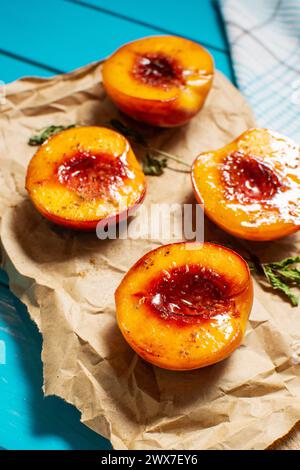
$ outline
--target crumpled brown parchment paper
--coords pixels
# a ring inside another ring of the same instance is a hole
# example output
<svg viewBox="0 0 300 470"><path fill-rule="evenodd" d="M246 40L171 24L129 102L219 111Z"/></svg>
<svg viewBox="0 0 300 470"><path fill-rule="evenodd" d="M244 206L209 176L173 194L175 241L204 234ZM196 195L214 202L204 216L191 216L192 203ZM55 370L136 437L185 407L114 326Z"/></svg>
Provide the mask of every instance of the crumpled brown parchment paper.
<svg viewBox="0 0 300 470"><path fill-rule="evenodd" d="M42 218L33 208L24 191L24 178L27 164L35 149L27 145L28 138L39 129L51 124L105 124L118 113L105 94L101 82L101 63L95 63L68 74L48 79L24 78L7 86L7 100L0 110L0 205L3 264L9 275L11 289L25 304L43 336L44 391L46 395L55 394L76 406L81 411L83 423L110 439L115 449L263 449L288 432L300 418L300 310L291 306L265 287L255 284L255 300L244 343L229 359L210 367L190 372L172 372L153 367L137 357L122 338L115 320L114 291L126 271L137 259L160 242L148 240L122 240L100 241L94 233L76 233L56 227ZM158 131L152 138L169 150L181 155L190 163L200 151L221 147L254 124L252 114L241 95L221 74L217 73L212 91L203 110L186 126L172 131ZM193 200L189 175L167 170L162 177L148 177L148 192L145 203L164 202L185 203ZM299 237L292 236L275 243L251 244L251 249L268 261L299 252ZM206 220L205 229L207 239L227 241L232 239Z"/></svg>

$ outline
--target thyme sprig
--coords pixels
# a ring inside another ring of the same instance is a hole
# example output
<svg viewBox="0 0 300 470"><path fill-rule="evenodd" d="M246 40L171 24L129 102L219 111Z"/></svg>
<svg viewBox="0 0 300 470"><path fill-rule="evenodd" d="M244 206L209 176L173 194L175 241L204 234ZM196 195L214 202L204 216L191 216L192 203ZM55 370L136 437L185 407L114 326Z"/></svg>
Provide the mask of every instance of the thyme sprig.
<svg viewBox="0 0 300 470"><path fill-rule="evenodd" d="M143 135L135 129L129 127L117 119L111 119L110 123L112 127L130 139L131 139L137 144L145 148L148 151L143 159L143 170L146 175L158 176L162 174L167 165L168 160L172 160L179 164L180 164L189 168L189 171L181 170L180 171L190 173L190 165L182 160L179 156L170 153L160 149L150 146Z"/></svg>

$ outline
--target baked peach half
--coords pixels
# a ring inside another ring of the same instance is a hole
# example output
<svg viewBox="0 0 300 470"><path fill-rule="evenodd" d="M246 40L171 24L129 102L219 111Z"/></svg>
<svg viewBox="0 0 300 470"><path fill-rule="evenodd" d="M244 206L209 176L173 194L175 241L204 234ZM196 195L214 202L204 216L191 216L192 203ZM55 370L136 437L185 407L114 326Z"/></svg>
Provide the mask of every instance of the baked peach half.
<svg viewBox="0 0 300 470"><path fill-rule="evenodd" d="M183 242L162 246L148 253L137 262L124 277L115 294L117 317L118 324L124 337L131 347L144 359L162 368L174 370L189 370L211 365L228 357L241 343L252 304L253 296L252 282L247 263L236 253L226 248L209 243L199 243Z"/></svg>
<svg viewBox="0 0 300 470"><path fill-rule="evenodd" d="M286 137L266 129L255 128L248 130L230 144L218 150L201 153L195 160L192 170L192 182L195 195L199 203L203 203L205 212L210 219L226 231L235 236L249 240L266 241L280 238L297 231L300 226L300 179L299 146Z"/></svg>
<svg viewBox="0 0 300 470"><path fill-rule="evenodd" d="M174 36L159 36L144 38L125 45L119 49L109 58L105 62L103 66L103 81L105 89L118 108L132 118L156 126L166 127L182 125L190 119L200 110L204 103L212 84L214 69L213 59L207 50L198 44L186 39Z"/></svg>
<svg viewBox="0 0 300 470"><path fill-rule="evenodd" d="M28 167L26 179L26 189L34 205L41 214L55 223L67 227L80 230L93 230L101 220L104 224L126 217L129 210L141 202L145 194L145 178L142 170L126 138L113 130L101 127L86 127L73 128L62 132L52 137L43 144L32 158Z"/></svg>

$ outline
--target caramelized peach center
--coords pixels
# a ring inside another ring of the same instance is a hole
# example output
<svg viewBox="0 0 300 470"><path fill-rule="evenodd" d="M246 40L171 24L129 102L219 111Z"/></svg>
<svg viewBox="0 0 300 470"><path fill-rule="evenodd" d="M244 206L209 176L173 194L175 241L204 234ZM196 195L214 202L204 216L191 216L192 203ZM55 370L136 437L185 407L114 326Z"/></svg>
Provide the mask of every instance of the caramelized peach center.
<svg viewBox="0 0 300 470"><path fill-rule="evenodd" d="M237 151L227 156L224 162L222 170L222 178L226 189L227 195L231 199L236 199L241 202L250 203L260 201L265 201L272 199L282 185L274 171L266 164L257 160L254 156L244 154Z"/></svg>
<svg viewBox="0 0 300 470"><path fill-rule="evenodd" d="M112 156L104 154L93 154L83 151L78 151L75 155L59 163L56 173L59 182L86 199L93 199L97 197L108 198L112 195L117 186L121 185L123 181L128 175L127 167L120 158L113 158Z"/></svg>
<svg viewBox="0 0 300 470"><path fill-rule="evenodd" d="M214 317L218 315L230 312L235 313L235 305L234 301L230 296L231 289L227 280L221 275L200 265L185 265L171 269L170 271L164 271L156 278L152 281L146 294L137 294L141 302L147 305L150 311L157 315L164 320L172 320L184 324L199 323Z"/></svg>
<svg viewBox="0 0 300 470"><path fill-rule="evenodd" d="M179 86L182 81L182 70L175 60L161 53L151 54L137 55L132 71L134 78L141 81L147 85L167 88L170 86Z"/></svg>

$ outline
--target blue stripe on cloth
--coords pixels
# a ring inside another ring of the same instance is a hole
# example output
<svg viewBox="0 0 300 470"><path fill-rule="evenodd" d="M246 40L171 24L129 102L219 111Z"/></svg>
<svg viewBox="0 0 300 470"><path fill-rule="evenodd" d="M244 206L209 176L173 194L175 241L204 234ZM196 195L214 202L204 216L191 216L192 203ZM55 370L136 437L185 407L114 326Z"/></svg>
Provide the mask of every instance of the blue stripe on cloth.
<svg viewBox="0 0 300 470"><path fill-rule="evenodd" d="M247 84L246 83L247 91L255 92L255 96L257 96L256 93L264 87L263 81L266 76L269 83L273 83L277 81L279 77L278 74L280 72L280 68L278 66L276 69L276 74L273 66L272 68L263 74L259 76L256 76L255 81L255 82ZM297 49L296 49L291 52L290 57L287 58L286 63L290 62L289 63L288 65L292 66L297 65L297 59L298 61L297 53ZM289 74L285 73L284 75L280 77L280 79L285 80L288 75ZM256 87L252 88L253 83ZM284 70L286 71L286 67ZM294 58L294 63L293 61Z"/></svg>
<svg viewBox="0 0 300 470"><path fill-rule="evenodd" d="M300 143L300 26L300 0L237 0L218 0L224 20L232 55L233 63L238 85L252 106L259 125L273 129L283 133Z"/></svg>

